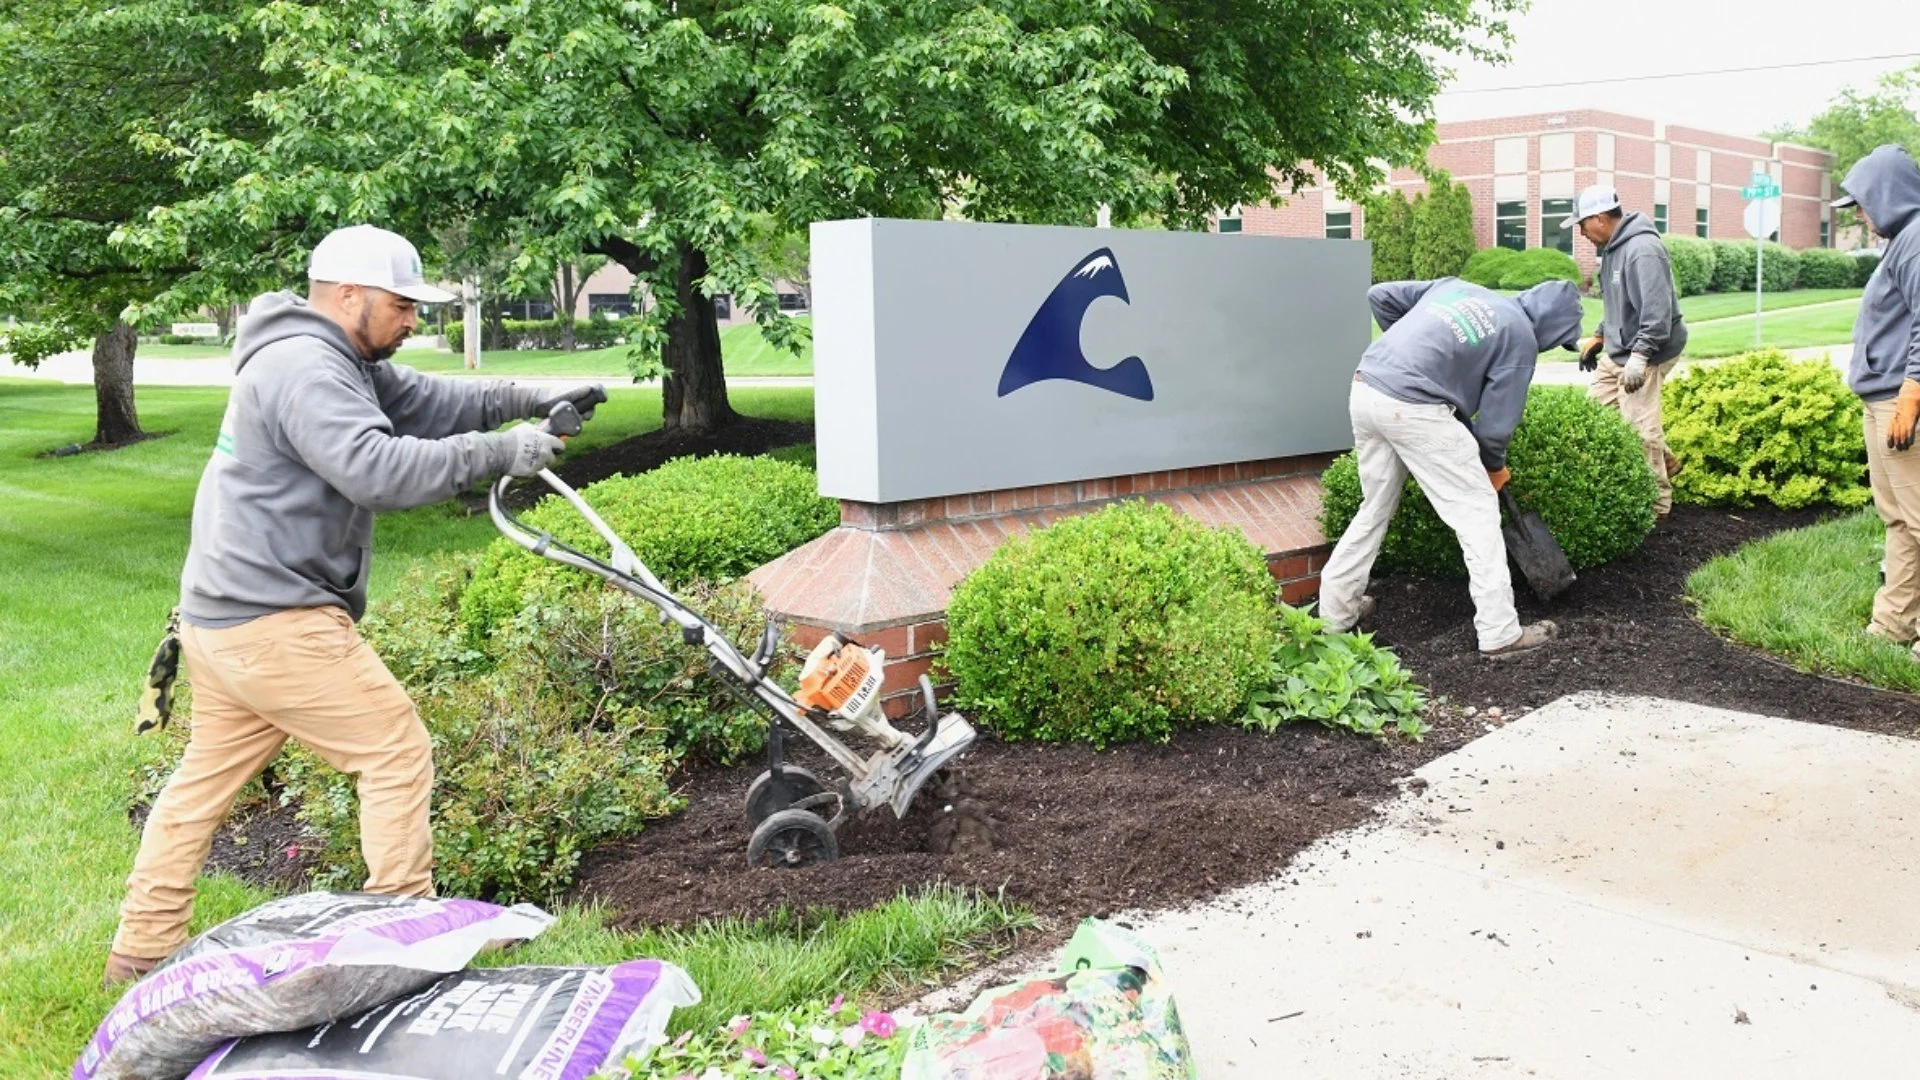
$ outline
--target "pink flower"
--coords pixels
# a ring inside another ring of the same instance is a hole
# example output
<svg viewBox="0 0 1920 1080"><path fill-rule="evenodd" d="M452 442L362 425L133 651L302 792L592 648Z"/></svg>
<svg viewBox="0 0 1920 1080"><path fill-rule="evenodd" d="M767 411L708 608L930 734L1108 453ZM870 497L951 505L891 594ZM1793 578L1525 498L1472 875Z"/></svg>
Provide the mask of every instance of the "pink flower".
<svg viewBox="0 0 1920 1080"><path fill-rule="evenodd" d="M751 1026L751 1017L743 1014L735 1017L731 1020L727 1028L730 1035L735 1038L743 1036Z"/></svg>
<svg viewBox="0 0 1920 1080"><path fill-rule="evenodd" d="M289 845L285 850L285 855L287 859L294 860L298 858L300 854L300 848L296 845Z"/></svg>
<svg viewBox="0 0 1920 1080"><path fill-rule="evenodd" d="M685 1046L687 1042L691 1039L694 1033L691 1029L681 1034L671 1045L675 1048L679 1048Z"/></svg>
<svg viewBox="0 0 1920 1080"><path fill-rule="evenodd" d="M756 1066L765 1066L767 1063L767 1059L764 1053L757 1048L747 1047L743 1053L743 1058Z"/></svg>
<svg viewBox="0 0 1920 1080"><path fill-rule="evenodd" d="M889 1038L897 1031L897 1023L888 1011L870 1010L861 1017L860 1025L863 1030L878 1038Z"/></svg>
<svg viewBox="0 0 1920 1080"><path fill-rule="evenodd" d="M797 1073L791 1066L781 1065L774 1070L776 1075L783 1080L797 1080Z"/></svg>
<svg viewBox="0 0 1920 1080"><path fill-rule="evenodd" d="M845 1000L844 995L836 995L829 1007L829 1014L838 1013Z"/></svg>

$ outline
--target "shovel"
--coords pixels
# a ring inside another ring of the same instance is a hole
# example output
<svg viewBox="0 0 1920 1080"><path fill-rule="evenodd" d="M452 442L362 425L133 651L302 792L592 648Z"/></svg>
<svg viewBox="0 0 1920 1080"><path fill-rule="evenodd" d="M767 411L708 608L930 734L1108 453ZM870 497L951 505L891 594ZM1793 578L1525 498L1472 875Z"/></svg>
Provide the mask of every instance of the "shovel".
<svg viewBox="0 0 1920 1080"><path fill-rule="evenodd" d="M1508 488L1502 488L1499 498L1509 520L1501 527L1508 553L1521 572L1532 592L1542 601L1550 600L1574 583L1576 575L1564 552L1541 517L1532 511L1523 512Z"/></svg>

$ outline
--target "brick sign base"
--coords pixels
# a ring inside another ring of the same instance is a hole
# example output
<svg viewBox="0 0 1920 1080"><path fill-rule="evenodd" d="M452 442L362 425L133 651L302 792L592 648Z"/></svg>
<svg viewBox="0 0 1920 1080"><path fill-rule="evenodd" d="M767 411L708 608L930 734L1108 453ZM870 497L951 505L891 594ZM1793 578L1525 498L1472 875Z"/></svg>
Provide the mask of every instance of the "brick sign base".
<svg viewBox="0 0 1920 1080"><path fill-rule="evenodd" d="M1162 503L1209 525L1238 527L1266 556L1283 600L1296 603L1317 595L1319 572L1330 549L1318 527L1321 493L1318 479L1333 455L1311 455L885 504L843 501L841 526L750 574L770 613L788 623L788 638L809 649L831 631L887 652L883 701L889 716L901 716L913 707L918 678L932 668L935 646L945 638L945 608L952 589L1010 536L1130 497Z"/></svg>

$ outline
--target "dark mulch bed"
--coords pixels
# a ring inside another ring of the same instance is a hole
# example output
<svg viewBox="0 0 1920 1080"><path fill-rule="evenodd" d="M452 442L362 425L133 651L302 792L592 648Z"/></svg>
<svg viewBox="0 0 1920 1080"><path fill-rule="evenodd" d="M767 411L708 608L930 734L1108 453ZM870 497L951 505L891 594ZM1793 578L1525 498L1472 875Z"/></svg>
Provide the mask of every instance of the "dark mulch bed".
<svg viewBox="0 0 1920 1080"><path fill-rule="evenodd" d="M988 855L935 855L929 834L941 807L925 797L903 823L878 812L842 831L841 860L799 871L747 870L742 798L759 764L687 776L685 813L590 855L578 891L607 902L632 926L674 925L707 916L760 914L782 905L859 909L932 881L978 887L1047 915L1071 918L1136 905L1175 906L1269 876L1312 841L1363 821L1410 770L1486 731L1485 708L1499 706L1503 721L1572 692L1597 691L1650 695L1904 735L1920 730L1920 700L1804 675L1717 639L1696 622L1682 596L1686 576L1706 559L1776 530L1814 523L1815 513L1679 509L1629 559L1589 572L1547 609L1522 594L1522 616L1555 618L1562 637L1535 658L1491 663L1478 656L1465 583L1383 578L1373 590L1382 603L1371 627L1446 704L1432 709L1436 731L1423 742L1363 740L1310 727L1288 728L1269 738L1222 727L1186 732L1166 746L1129 746L1102 753L1083 748L987 742L968 756L964 773L980 805L1000 817L999 848Z"/></svg>
<svg viewBox="0 0 1920 1080"><path fill-rule="evenodd" d="M815 440L813 423L744 417L713 432L699 433L663 429L643 434L562 462L555 474L576 488L616 474L634 475L654 469L674 458L723 454L750 456Z"/></svg>
<svg viewBox="0 0 1920 1080"><path fill-rule="evenodd" d="M273 799L254 799L237 806L215 836L207 866L224 871L250 883L284 891L305 890L315 865L312 850L316 845L296 818L296 808L279 806ZM135 831L143 830L150 807L142 802L129 808L128 817Z"/></svg>
<svg viewBox="0 0 1920 1080"><path fill-rule="evenodd" d="M1522 619L1551 618L1561 630L1556 643L1532 657L1491 664L1480 659L1471 623L1471 606L1464 583L1385 578L1372 587L1380 608L1369 625L1382 643L1391 645L1432 691L1474 705L1496 704L1515 712L1533 709L1573 691L1600 691L1659 697L1903 736L1920 733L1920 698L1802 674L1776 661L1718 639L1698 623L1683 596L1686 577L1708 559L1775 531L1813 524L1831 513L1754 510L1727 511L1677 507L1633 557L1582 573L1575 585L1549 605L1538 604L1519 586Z"/></svg>

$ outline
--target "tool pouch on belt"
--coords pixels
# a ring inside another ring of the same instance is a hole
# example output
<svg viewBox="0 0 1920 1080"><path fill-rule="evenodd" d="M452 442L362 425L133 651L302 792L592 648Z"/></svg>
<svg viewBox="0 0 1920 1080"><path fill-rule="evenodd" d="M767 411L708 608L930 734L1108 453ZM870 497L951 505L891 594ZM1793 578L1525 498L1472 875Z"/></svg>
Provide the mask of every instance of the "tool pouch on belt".
<svg viewBox="0 0 1920 1080"><path fill-rule="evenodd" d="M173 697L173 685L177 676L180 658L179 613L177 608L170 612L165 632L153 655L136 708L135 734L143 734L156 727L163 728L170 722Z"/></svg>

